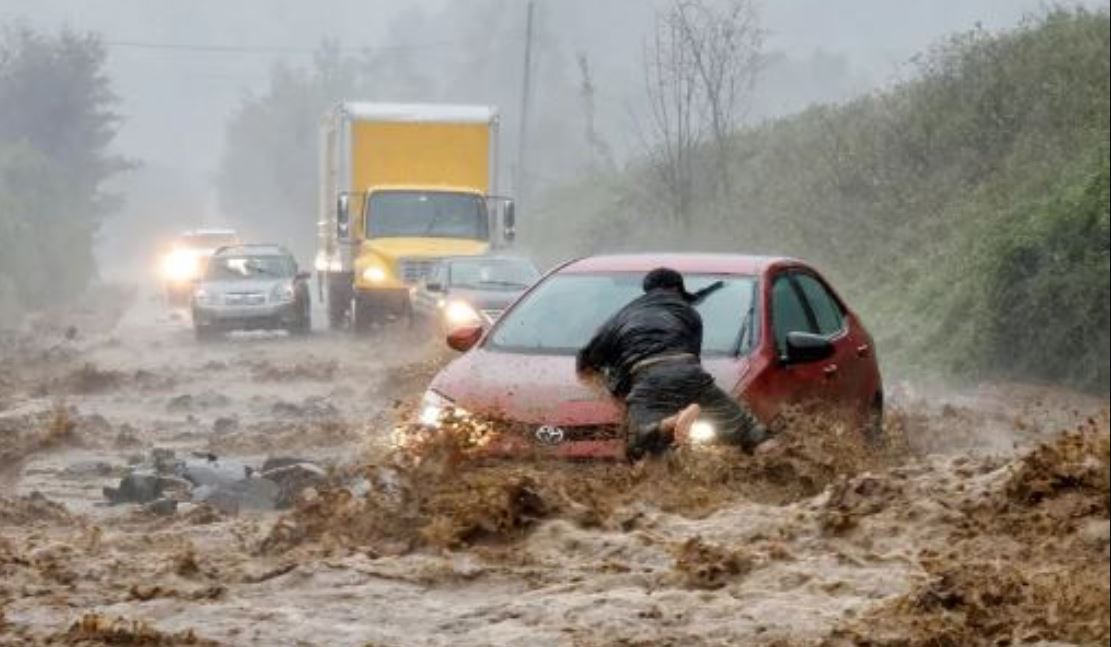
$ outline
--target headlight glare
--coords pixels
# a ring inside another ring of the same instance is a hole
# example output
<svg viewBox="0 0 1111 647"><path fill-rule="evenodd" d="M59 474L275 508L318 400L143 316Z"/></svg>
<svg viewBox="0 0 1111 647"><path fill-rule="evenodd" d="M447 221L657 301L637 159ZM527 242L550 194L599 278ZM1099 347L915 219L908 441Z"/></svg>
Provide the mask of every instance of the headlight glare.
<svg viewBox="0 0 1111 647"><path fill-rule="evenodd" d="M691 442L697 444L703 444L713 441L716 437L716 430L711 423L703 420L698 420L692 424L689 435Z"/></svg>
<svg viewBox="0 0 1111 647"><path fill-rule="evenodd" d="M419 412L418 420L420 424L430 427L438 426L445 411L453 406L453 402L446 397L434 391L428 390L423 396Z"/></svg>
<svg viewBox="0 0 1111 647"><path fill-rule="evenodd" d="M362 272L363 279L372 283L379 283L384 282L387 278L387 273L381 266L373 265L365 268Z"/></svg>
<svg viewBox="0 0 1111 647"><path fill-rule="evenodd" d="M452 326L459 326L480 323L481 321L479 314L470 304L462 301L450 301L444 308L444 316L448 324Z"/></svg>

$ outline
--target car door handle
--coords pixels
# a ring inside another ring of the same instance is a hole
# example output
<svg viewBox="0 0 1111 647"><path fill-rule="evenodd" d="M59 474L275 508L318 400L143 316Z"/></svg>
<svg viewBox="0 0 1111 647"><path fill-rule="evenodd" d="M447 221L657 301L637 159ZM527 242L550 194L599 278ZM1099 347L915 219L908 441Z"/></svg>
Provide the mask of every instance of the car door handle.
<svg viewBox="0 0 1111 647"><path fill-rule="evenodd" d="M862 358L867 357L870 353L870 344L862 344L856 347L856 352L857 356Z"/></svg>
<svg viewBox="0 0 1111 647"><path fill-rule="evenodd" d="M838 364L829 364L822 369L824 375L828 378L832 378L836 375L839 370Z"/></svg>

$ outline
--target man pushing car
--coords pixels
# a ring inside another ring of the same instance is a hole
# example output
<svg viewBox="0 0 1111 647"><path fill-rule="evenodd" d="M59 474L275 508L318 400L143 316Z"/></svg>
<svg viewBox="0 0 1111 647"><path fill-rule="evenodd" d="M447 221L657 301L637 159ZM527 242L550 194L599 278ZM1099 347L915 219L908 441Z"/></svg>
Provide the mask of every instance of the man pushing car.
<svg viewBox="0 0 1111 647"><path fill-rule="evenodd" d="M646 275L643 281L644 294L629 303L602 325L588 344L577 353L576 370L583 377L600 376L610 394L626 403L627 457L636 460L647 454L659 454L675 443L686 442L696 421L712 424L719 442L740 446L748 453L769 438L768 431L747 408L719 388L701 365L703 326L701 317L693 306L723 286L717 282L693 294L687 291L681 274L669 268L657 268Z"/></svg>

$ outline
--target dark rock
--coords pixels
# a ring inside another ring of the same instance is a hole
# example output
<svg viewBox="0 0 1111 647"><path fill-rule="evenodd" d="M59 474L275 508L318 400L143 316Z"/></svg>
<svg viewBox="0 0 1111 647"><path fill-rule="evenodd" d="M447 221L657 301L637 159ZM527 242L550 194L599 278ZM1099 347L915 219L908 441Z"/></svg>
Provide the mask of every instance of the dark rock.
<svg viewBox="0 0 1111 647"><path fill-rule="evenodd" d="M199 503L204 503L228 514L235 514L244 509L263 510L273 510L277 508L282 489L274 482L266 478L254 477L240 480L233 483L216 486L204 486L194 489L194 500Z"/></svg>
<svg viewBox="0 0 1111 647"><path fill-rule="evenodd" d="M115 504L124 503L145 503L160 498L163 492L164 484L161 478L155 473L144 471L133 471L122 478L117 488L105 487L102 492L110 502Z"/></svg>
<svg viewBox="0 0 1111 647"><path fill-rule="evenodd" d="M158 516L171 516L175 514L177 510L178 503L175 499L167 498L161 498L144 505L144 510L149 513Z"/></svg>

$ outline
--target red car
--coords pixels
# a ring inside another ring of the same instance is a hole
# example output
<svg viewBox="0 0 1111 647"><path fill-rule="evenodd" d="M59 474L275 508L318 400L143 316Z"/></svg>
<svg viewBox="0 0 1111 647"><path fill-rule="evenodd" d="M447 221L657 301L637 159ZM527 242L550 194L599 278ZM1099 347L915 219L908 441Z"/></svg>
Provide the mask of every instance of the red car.
<svg viewBox="0 0 1111 647"><path fill-rule="evenodd" d="M465 354L451 362L433 379L419 413L423 424L435 427L445 410L452 409L520 424L529 445L564 457L621 457L625 443L620 434L621 404L605 393L580 381L575 374L575 354L609 316L640 294L642 277L651 269L665 265L681 272L692 291L719 280L725 284L697 306L704 322L703 365L723 389L746 401L759 418L768 423L787 405L816 403L844 412L866 433L879 433L884 395L872 338L860 320L814 268L796 259L737 255L680 254L594 256L569 262L551 272L529 290L489 329L473 326L457 329L447 336L449 345Z"/></svg>

